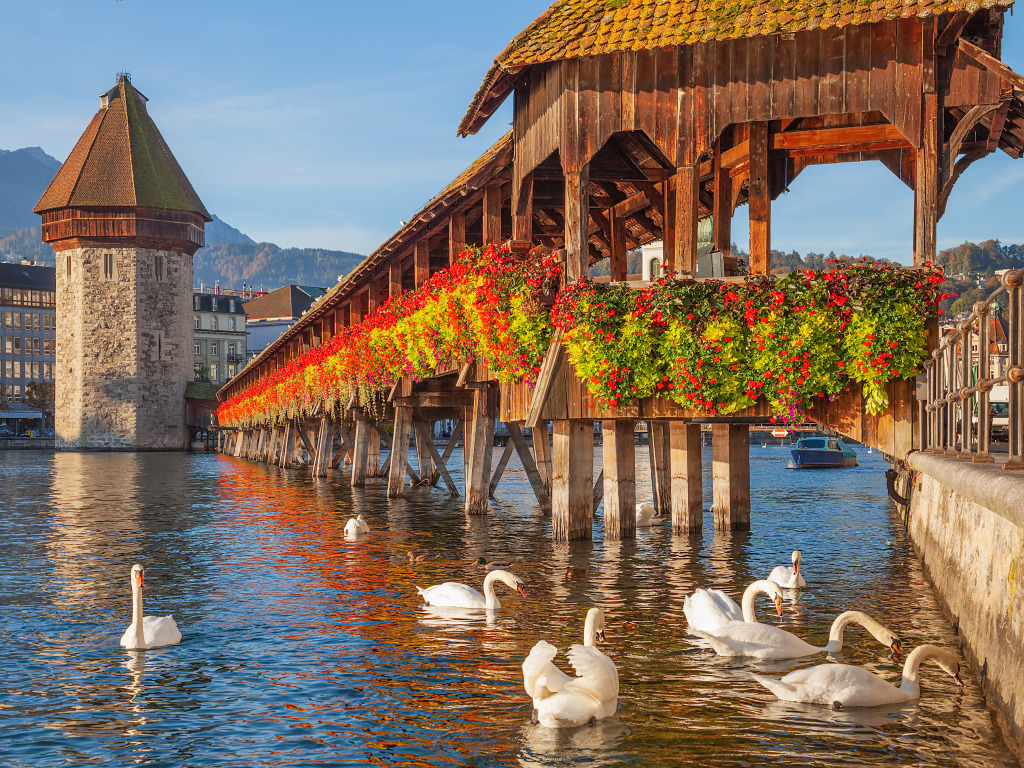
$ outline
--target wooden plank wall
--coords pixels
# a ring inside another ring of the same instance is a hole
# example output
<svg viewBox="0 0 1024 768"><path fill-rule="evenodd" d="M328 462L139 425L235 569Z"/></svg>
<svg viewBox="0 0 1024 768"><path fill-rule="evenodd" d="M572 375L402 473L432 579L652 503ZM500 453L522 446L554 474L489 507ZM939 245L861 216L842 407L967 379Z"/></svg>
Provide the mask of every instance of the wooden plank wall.
<svg viewBox="0 0 1024 768"><path fill-rule="evenodd" d="M515 175L520 180L558 149L565 171L579 171L616 131L643 130L675 166L684 165L709 148L729 124L870 111L881 112L916 147L921 146L922 74L926 35L933 35L933 22L904 19L875 24L760 37L667 49L625 52L534 66L515 95ZM950 103L978 103L977 88L982 79L982 99L998 102L998 84L958 54Z"/></svg>
<svg viewBox="0 0 1024 768"><path fill-rule="evenodd" d="M818 400L809 411L810 419L843 435L894 457L902 458L913 448L914 422L916 418L915 381L911 379L890 382L887 387L890 405L882 414L872 415L864 412L864 399L858 384L833 401ZM598 408L567 363L560 373L561 385L553 388L542 412L542 419L571 419L594 420L624 419L633 420L678 420L699 421L711 416L705 412L686 409L671 400L655 397L645 398L621 408L610 409ZM534 390L523 383L500 383L500 402L499 417L501 421L525 421ZM758 420L767 426L772 415L767 401L761 399L753 406L730 415L738 421Z"/></svg>

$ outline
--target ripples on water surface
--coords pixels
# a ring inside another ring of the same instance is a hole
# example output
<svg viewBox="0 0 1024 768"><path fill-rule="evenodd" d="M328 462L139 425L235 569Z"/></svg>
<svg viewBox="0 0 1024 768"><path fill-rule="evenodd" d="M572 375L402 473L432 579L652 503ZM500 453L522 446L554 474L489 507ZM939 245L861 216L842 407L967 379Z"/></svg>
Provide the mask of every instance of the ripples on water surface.
<svg viewBox="0 0 1024 768"><path fill-rule="evenodd" d="M714 585L736 594L800 547L809 587L788 603L781 620L759 605L760 615L822 645L834 614L851 607L865 610L900 634L907 649L926 641L956 649L958 640L942 616L885 493L881 457L861 452L859 469L786 472L787 451L754 446L752 450L753 530L748 534L715 534L709 513L702 538L674 538L668 526L639 531L635 542L604 542L599 517L594 542L552 545L549 518L538 516L522 471L511 465L487 518L469 519L441 491L409 490L405 499L387 502L382 484L352 493L343 479L310 481L306 475L214 455L0 453L3 505L0 582L0 765L37 767L92 763L226 766L323 764L448 765L913 765L1014 766L982 700L972 669L963 693L938 668L924 668L922 700L902 708L840 711L778 702L750 678L751 670L780 674L812 661L750 663L716 656L687 642L682 599L697 586ZM591 604L608 612L607 652L619 665L621 685L618 716L591 727L559 732L532 725L519 667L532 645L543 637L563 649L581 637L583 616ZM452 579L478 584L484 574L466 564L478 555L511 559L529 587L529 600L498 586L504 609L492 617L448 616L422 608L413 588ZM184 636L181 646L127 653L117 643L130 618L129 567L138 560L146 566L146 613L175 615ZM896 681L901 666L859 628L848 630L845 661L868 665ZM349 515L359 512L375 530L363 541L347 542L341 533ZM564 581L566 565L590 570L584 580ZM437 559L409 566L407 551L426 552ZM649 497L649 478L640 478L638 496Z"/></svg>

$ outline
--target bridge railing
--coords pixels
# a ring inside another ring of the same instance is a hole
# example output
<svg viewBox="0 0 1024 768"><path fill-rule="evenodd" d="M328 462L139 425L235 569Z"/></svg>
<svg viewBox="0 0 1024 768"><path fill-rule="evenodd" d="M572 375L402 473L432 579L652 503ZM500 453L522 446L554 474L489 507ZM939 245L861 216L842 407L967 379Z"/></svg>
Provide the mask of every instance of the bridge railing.
<svg viewBox="0 0 1024 768"><path fill-rule="evenodd" d="M1001 278L1001 286L986 299L976 303L968 317L958 322L953 332L947 334L925 363L923 405L925 410L923 448L929 451L952 454L977 462L995 462L992 454L993 424L998 415L998 427L1002 432L1002 419L1005 414L1008 454L1003 469L1024 469L1024 305L1024 269L1007 271ZM992 321L993 305L998 301L1005 305L1007 322L1005 352L998 347L993 354ZM1006 408L993 415L993 389L1006 386Z"/></svg>

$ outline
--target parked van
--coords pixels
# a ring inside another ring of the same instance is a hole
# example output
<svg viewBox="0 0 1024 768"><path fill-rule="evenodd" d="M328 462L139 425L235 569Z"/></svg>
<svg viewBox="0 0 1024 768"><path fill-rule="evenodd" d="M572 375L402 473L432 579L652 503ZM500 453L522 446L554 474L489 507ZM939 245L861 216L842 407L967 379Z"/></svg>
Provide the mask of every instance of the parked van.
<svg viewBox="0 0 1024 768"><path fill-rule="evenodd" d="M990 436L992 441L1009 441L1009 391L1007 385L994 386L989 394L990 412Z"/></svg>

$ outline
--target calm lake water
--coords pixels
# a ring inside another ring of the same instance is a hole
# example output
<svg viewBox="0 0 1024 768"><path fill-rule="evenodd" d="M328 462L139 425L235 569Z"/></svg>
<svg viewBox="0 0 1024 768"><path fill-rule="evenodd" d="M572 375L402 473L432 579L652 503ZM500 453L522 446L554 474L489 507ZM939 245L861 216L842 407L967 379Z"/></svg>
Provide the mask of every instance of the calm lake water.
<svg viewBox="0 0 1024 768"><path fill-rule="evenodd" d="M926 641L956 650L959 639L945 620L885 494L882 458L861 448L859 468L833 471L786 471L787 450L752 446L753 530L748 534L716 534L709 512L702 538L673 537L668 526L639 531L635 542L604 542L598 516L594 542L552 545L549 519L538 514L522 471L512 463L487 517L469 519L441 490L409 490L405 499L388 502L383 484L352 492L343 476L312 482L302 470L287 471L216 455L0 453L0 564L0 765L37 767L101 763L175 766L416 765L969 766L1016 766L980 696L975 671L964 665L965 691L935 667L924 668L922 700L900 708L841 711L779 702L750 678L751 671L781 674L817 661L759 662L720 658L688 641L682 601L696 586L717 586L735 594L801 548L809 587L787 603L781 619L760 600L759 616L823 645L833 616L844 609L863 609L901 635L906 650ZM621 686L618 715L591 727L556 732L533 724L519 666L536 640L545 639L563 649L580 639L585 611L594 604L608 612L606 651L618 664ZM484 574L467 563L479 555L511 560L528 585L529 599L498 587L504 610L490 616L441 616L423 607L413 588L455 579L479 586ZM185 637L179 646L128 653L117 644L130 619L129 568L137 561L146 566L146 614L173 613ZM848 631L844 661L866 665L897 681L902 663L858 628ZM358 511L374 531L357 543L344 540L343 524ZM564 581L565 566L589 569L585 579ZM405 558L409 550L436 558L411 567ZM710 455L705 456L706 507L710 506ZM649 478L641 472L639 498L649 497Z"/></svg>

